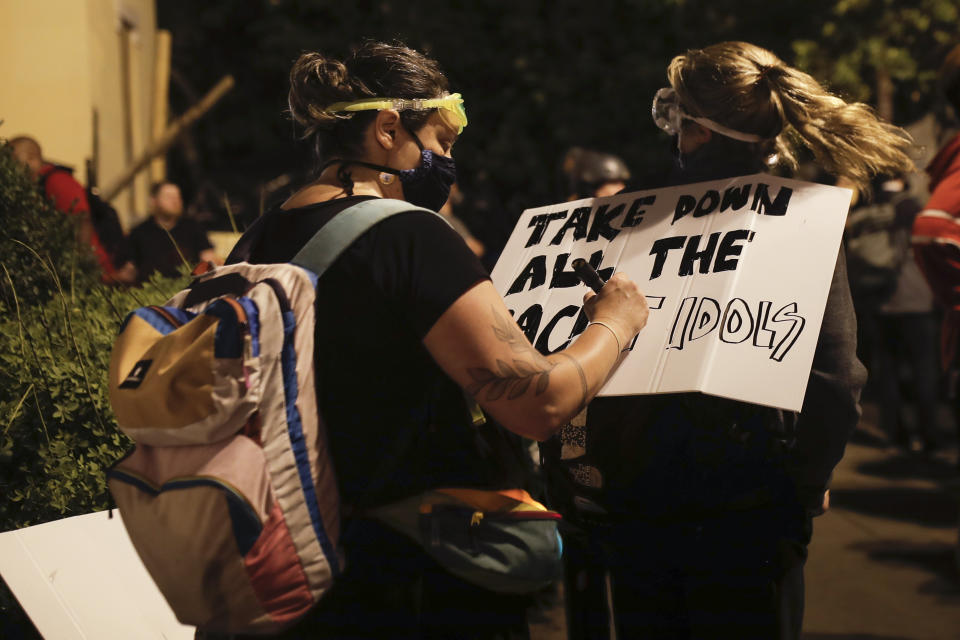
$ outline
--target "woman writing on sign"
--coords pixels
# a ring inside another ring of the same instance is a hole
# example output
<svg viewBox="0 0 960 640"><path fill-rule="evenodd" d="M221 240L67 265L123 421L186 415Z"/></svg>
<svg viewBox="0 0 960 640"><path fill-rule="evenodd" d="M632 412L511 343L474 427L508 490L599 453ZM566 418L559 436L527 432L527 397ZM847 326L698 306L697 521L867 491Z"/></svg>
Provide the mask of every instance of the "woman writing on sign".
<svg viewBox="0 0 960 640"><path fill-rule="evenodd" d="M866 372L855 356L856 325L842 253L838 256L802 410L799 414L694 393L597 399L560 436L543 445L548 462L552 507L567 502L562 511L590 531L591 548L600 558L568 576L571 596L589 599L590 593L578 593L578 585L605 585L604 573L609 571L617 637L686 638L797 638L802 616L802 569L811 532L811 516L825 509L828 480L859 417L859 396ZM677 154L666 184L634 186L647 188L734 177L794 164L792 141L799 139L812 150L822 167L863 187L876 172L902 173L913 165L904 152L909 142L903 131L880 121L865 104L849 104L825 91L812 77L787 65L766 49L742 42L725 42L675 57L666 71L671 86L657 92L652 108L656 125L674 136ZM594 597L595 606L571 610L575 637L590 637L606 624L606 603ZM586 442L572 457L576 442Z"/></svg>
<svg viewBox="0 0 960 640"><path fill-rule="evenodd" d="M351 245L319 279L316 362L320 411L326 423L345 516L341 540L348 567L309 617L289 633L291 637L526 637L525 597L494 592L451 575L411 540L375 520L357 514L442 486L497 490L524 486L525 452L518 435L545 440L592 398L621 357L616 345L629 342L646 323L646 301L633 282L619 274L585 304L594 324L567 350L546 358L536 352L516 325L486 272L458 234L439 215L416 208L440 209L456 176L451 151L467 120L460 94L452 94L436 62L405 46L366 42L341 61L316 53L303 54L290 71L289 110L323 158L316 179L261 219L244 235L229 261L286 262L330 219L351 214L351 205L381 198L405 199L410 210L380 222ZM462 390L470 389L482 407L512 434L490 424L474 426Z"/></svg>

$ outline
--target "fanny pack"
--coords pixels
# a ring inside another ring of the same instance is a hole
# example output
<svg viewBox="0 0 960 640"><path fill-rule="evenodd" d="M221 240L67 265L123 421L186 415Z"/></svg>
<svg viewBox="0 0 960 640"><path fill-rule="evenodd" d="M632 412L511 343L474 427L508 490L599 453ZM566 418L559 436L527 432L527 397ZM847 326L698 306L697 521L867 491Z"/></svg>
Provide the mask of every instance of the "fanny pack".
<svg viewBox="0 0 960 640"><path fill-rule="evenodd" d="M450 572L466 581L496 592L518 594L533 592L549 585L562 576L562 544L558 529L561 514L547 509L522 489L497 491L459 488L442 488L429 491L397 502L367 510L366 515L382 522L417 542L429 556Z"/></svg>

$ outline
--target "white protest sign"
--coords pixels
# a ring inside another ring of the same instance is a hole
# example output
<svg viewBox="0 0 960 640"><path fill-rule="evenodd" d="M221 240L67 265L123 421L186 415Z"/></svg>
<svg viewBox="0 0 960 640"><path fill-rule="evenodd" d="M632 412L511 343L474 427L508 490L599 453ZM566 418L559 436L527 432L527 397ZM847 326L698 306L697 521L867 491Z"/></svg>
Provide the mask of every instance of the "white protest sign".
<svg viewBox="0 0 960 640"><path fill-rule="evenodd" d="M647 296L651 310L648 323L632 346L631 352L601 391L602 396L696 391L791 410L801 407L852 193L846 189L757 174L735 178L562 203L524 211L492 272L492 279L524 333L543 354L562 349L586 328L587 320L581 309L585 290L570 266L575 258L587 259L606 280L616 270L631 276Z"/></svg>
<svg viewBox="0 0 960 640"><path fill-rule="evenodd" d="M64 640L100 638L193 640L195 629L179 622L144 567L128 536L118 512L114 511L113 518L102 512L67 518L0 534L0 574L40 633L46 640Z"/></svg>

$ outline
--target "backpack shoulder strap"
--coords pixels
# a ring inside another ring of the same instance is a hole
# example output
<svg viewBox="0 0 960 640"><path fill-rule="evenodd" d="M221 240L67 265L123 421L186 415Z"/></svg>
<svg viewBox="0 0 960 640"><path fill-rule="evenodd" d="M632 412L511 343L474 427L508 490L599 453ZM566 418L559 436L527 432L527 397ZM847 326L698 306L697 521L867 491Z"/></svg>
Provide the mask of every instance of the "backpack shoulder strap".
<svg viewBox="0 0 960 640"><path fill-rule="evenodd" d="M443 218L433 211L413 205L405 201L393 199L376 198L359 203L343 210L322 226L298 253L290 261L312 271L319 276L358 238L379 222L398 213L413 211L423 211Z"/></svg>

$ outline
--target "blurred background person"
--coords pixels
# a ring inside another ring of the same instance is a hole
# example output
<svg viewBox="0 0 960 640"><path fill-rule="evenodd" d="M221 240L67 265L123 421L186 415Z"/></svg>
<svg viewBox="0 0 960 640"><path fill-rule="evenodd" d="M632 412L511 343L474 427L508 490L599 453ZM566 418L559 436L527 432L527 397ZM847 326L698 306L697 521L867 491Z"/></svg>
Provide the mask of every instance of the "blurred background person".
<svg viewBox="0 0 960 640"><path fill-rule="evenodd" d="M486 247L471 231L463 220L457 215L455 210L464 204L465 196L456 182L451 187L449 197L446 202L438 211L453 227L461 236L469 248L478 258L482 258L486 251Z"/></svg>
<svg viewBox="0 0 960 640"><path fill-rule="evenodd" d="M34 138L23 135L9 140L15 157L37 179L39 187L57 210L76 218L78 242L89 244L95 255L102 272L102 279L109 283L131 284L135 276L133 265L126 258L125 254L120 252L111 253L104 245L94 225L87 191L73 176L73 171L68 167L47 161L43 158L41 146Z"/></svg>
<svg viewBox="0 0 960 640"><path fill-rule="evenodd" d="M139 282L145 281L156 271L167 277L177 277L181 266L186 263L191 269L199 262L207 261L217 264L222 264L200 223L183 215L184 209L180 188L175 183L163 181L153 184L150 193L150 217L134 228L130 235L130 247Z"/></svg>
<svg viewBox="0 0 960 640"><path fill-rule="evenodd" d="M930 179L929 185L930 197L913 225L912 236L916 261L943 308L940 361L942 369L947 375L955 424L960 431L960 400L958 396L958 381L960 377L960 363L957 358L960 345L960 219L960 132L944 143L926 169ZM954 120L960 112L960 45L956 45L945 57L938 71L938 87Z"/></svg>
<svg viewBox="0 0 960 640"><path fill-rule="evenodd" d="M564 537L564 599L566 603L566 623L570 639L589 638L595 629L606 629L608 625L606 597L607 572L601 559L601 552L593 540L578 527L568 527ZM568 201L613 195L623 190L631 178L631 173L623 159L616 155L579 146L572 146L563 155L559 164L558 179L558 199Z"/></svg>
<svg viewBox="0 0 960 640"><path fill-rule="evenodd" d="M603 197L616 194L625 188L632 175L625 162L617 155L575 146L567 150L561 161L559 179L562 199L569 201L592 197Z"/></svg>
<svg viewBox="0 0 960 640"><path fill-rule="evenodd" d="M878 176L856 201L848 216L845 232L845 248L848 261L850 283L858 318L859 353L870 374L865 394L878 404L880 427L890 441L908 451L934 451L940 438L939 412L940 392L937 357L937 316L931 291L913 259L910 244L911 229L922 204L909 184L910 176Z"/></svg>

